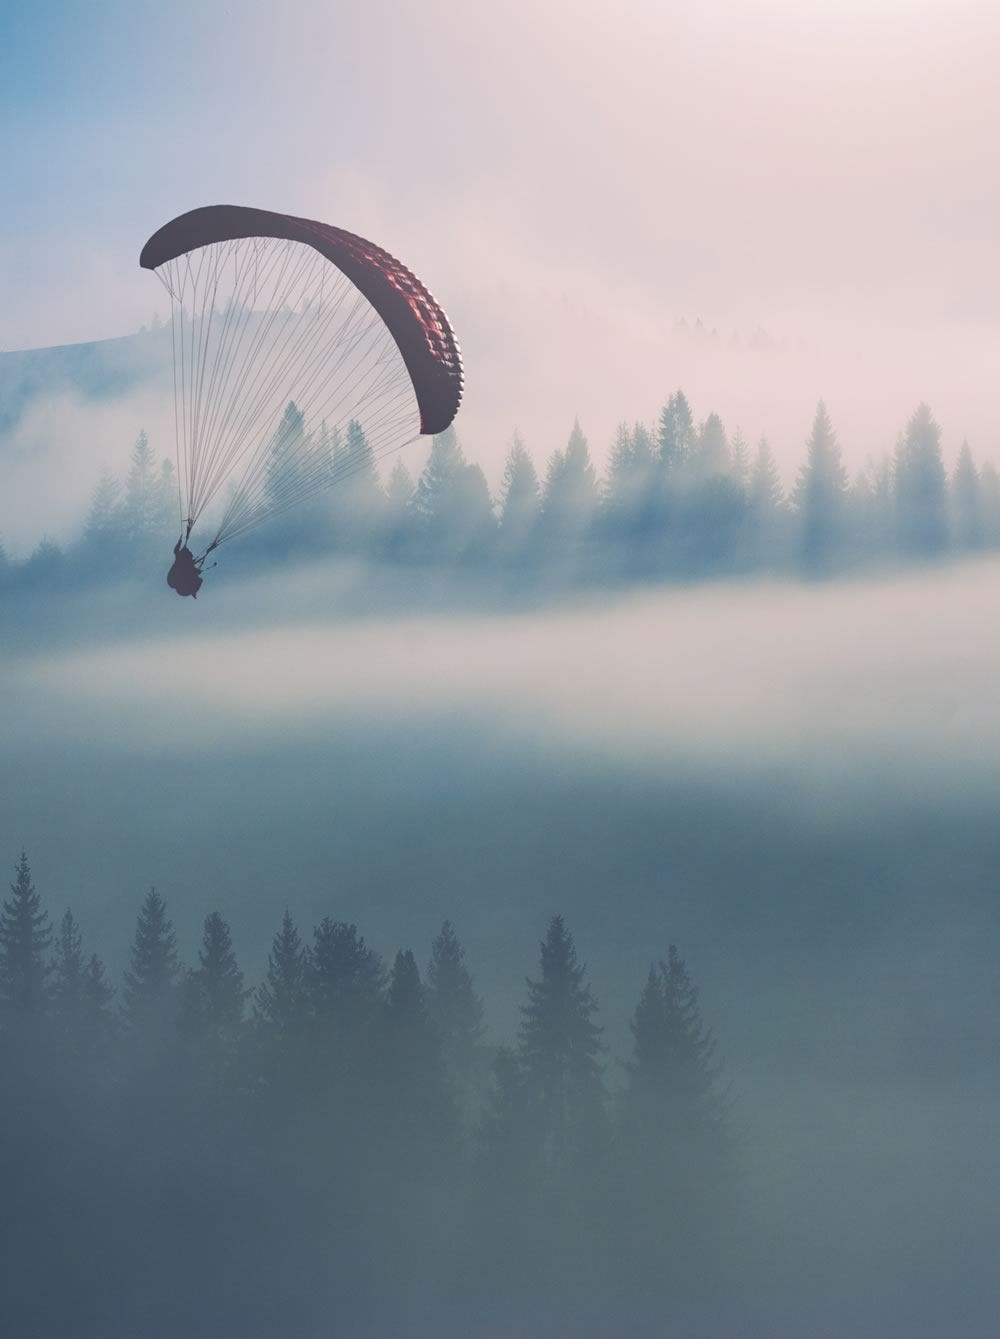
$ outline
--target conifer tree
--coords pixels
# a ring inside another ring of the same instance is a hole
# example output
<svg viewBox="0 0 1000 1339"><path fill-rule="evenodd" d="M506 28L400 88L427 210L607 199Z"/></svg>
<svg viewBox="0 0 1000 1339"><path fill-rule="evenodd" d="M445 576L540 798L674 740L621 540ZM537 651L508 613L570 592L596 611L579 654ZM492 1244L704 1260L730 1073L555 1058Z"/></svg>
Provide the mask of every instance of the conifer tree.
<svg viewBox="0 0 1000 1339"><path fill-rule="evenodd" d="M304 415L294 401L290 400L284 410L270 443L265 469L266 490L272 504L277 505L294 492L299 478L304 456L308 448Z"/></svg>
<svg viewBox="0 0 1000 1339"><path fill-rule="evenodd" d="M143 545L151 535L156 503L156 467L155 454L145 431L140 431L132 450L126 484L123 511L124 533L128 541L134 545Z"/></svg>
<svg viewBox="0 0 1000 1339"><path fill-rule="evenodd" d="M753 516L764 522L773 518L783 504L783 492L779 474L767 438L763 436L759 440L748 483L751 511Z"/></svg>
<svg viewBox="0 0 1000 1339"><path fill-rule="evenodd" d="M94 491L84 529L84 542L88 547L103 549L122 534L123 518L121 511L121 486L109 471L104 470L101 475Z"/></svg>
<svg viewBox="0 0 1000 1339"><path fill-rule="evenodd" d="M175 994L179 970L173 926L166 914L166 903L152 887L141 907L131 954L131 968L125 973L124 1012L127 1023L135 1030L163 1030L174 1020Z"/></svg>
<svg viewBox="0 0 1000 1339"><path fill-rule="evenodd" d="M47 958L52 936L48 915L34 886L26 853L22 851L9 897L0 910L0 1026L13 1026L42 1018L48 1011L50 967Z"/></svg>
<svg viewBox="0 0 1000 1339"><path fill-rule="evenodd" d="M151 533L158 540L166 539L179 531L179 496L177 479L173 464L170 459L164 458L157 473L153 493L151 517Z"/></svg>
<svg viewBox="0 0 1000 1339"><path fill-rule="evenodd" d="M91 1027L97 1032L107 1033L113 1026L113 1018L110 1007L115 991L107 981L104 965L96 954L92 954L85 966L82 985L83 1008Z"/></svg>
<svg viewBox="0 0 1000 1339"><path fill-rule="evenodd" d="M660 460L669 478L686 464L694 445L694 423L689 403L683 391L679 389L670 398L661 412L657 432L657 447Z"/></svg>
<svg viewBox="0 0 1000 1339"><path fill-rule="evenodd" d="M188 1032L222 1042L232 1042L238 1034L243 1018L245 995L242 972L239 968L233 948L230 928L218 912L213 912L205 919L198 967L189 973L185 981L184 1002L184 1024Z"/></svg>
<svg viewBox="0 0 1000 1339"><path fill-rule="evenodd" d="M816 572L828 568L836 558L844 536L846 494L848 483L835 433L824 402L820 401L817 407L811 434L807 444L807 459L800 471L794 493L794 502L800 519L802 555L806 569Z"/></svg>
<svg viewBox="0 0 1000 1339"><path fill-rule="evenodd" d="M555 542L571 540L586 530L594 516L598 498L596 476L590 457L587 441L581 430L579 422L575 421L565 451L556 451L550 459L543 492L541 513L545 531Z"/></svg>
<svg viewBox="0 0 1000 1339"><path fill-rule="evenodd" d="M474 989L472 978L464 959L464 952L450 921L446 920L433 943L427 974L426 1000L429 1016L437 1027L446 1070L466 1114L476 1105L483 1074L484 1011L482 1001Z"/></svg>
<svg viewBox="0 0 1000 1339"><path fill-rule="evenodd" d="M316 927L308 959L307 986L311 1019L320 1032L344 1058L357 1058L366 1047L372 1025L377 1017L383 996L384 970L379 956L367 946L356 925L325 918Z"/></svg>
<svg viewBox="0 0 1000 1339"><path fill-rule="evenodd" d="M730 473L734 483L740 488L745 490L749 488L751 464L749 447L739 427L737 427L731 445L730 458Z"/></svg>
<svg viewBox="0 0 1000 1339"><path fill-rule="evenodd" d="M952 477L952 502L954 517L954 528L957 545L964 550L977 550L982 544L982 522L979 489L979 477L968 441L963 441Z"/></svg>
<svg viewBox="0 0 1000 1339"><path fill-rule="evenodd" d="M532 459L516 432L505 463L500 492L500 531L507 548L521 547L527 540L537 523L540 506L540 494L538 476Z"/></svg>
<svg viewBox="0 0 1000 1339"><path fill-rule="evenodd" d="M897 449L895 463L896 509L900 545L904 551L914 554L933 556L941 553L947 544L946 477L940 449L940 429L926 404L920 404L910 419Z"/></svg>
<svg viewBox="0 0 1000 1339"><path fill-rule="evenodd" d="M713 412L706 419L699 428L690 458L690 472L698 481L729 473L731 461L730 449L724 426L718 414Z"/></svg>
<svg viewBox="0 0 1000 1339"><path fill-rule="evenodd" d="M561 916L553 916L541 946L540 978L528 981L528 1003L522 1007L522 1021L519 1031L518 1056L545 1172L553 1184L568 1184L598 1147L604 1135L604 1097L599 1059L601 1030L594 1021L597 1006L586 980L586 968L579 963L573 941Z"/></svg>
<svg viewBox="0 0 1000 1339"><path fill-rule="evenodd" d="M285 909L281 928L275 936L269 956L265 981L257 988L254 1001L257 1018L281 1037L301 1031L305 1021L307 1006L307 961L301 938L289 911Z"/></svg>
<svg viewBox="0 0 1000 1339"><path fill-rule="evenodd" d="M404 516L411 502L414 491L414 486L412 476L402 460L397 459L391 472L386 492L391 516L396 519Z"/></svg>
<svg viewBox="0 0 1000 1339"><path fill-rule="evenodd" d="M67 910L62 919L56 939L53 966L52 997L53 1013L64 1022L74 1019L81 1012L83 1005L86 965L83 953L81 931L71 911Z"/></svg>

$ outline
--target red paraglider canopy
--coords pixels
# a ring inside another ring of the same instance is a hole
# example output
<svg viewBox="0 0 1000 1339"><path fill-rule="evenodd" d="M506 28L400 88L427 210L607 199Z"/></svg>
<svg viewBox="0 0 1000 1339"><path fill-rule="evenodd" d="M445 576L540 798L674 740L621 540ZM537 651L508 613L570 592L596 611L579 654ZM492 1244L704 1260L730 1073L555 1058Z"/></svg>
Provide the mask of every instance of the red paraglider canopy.
<svg viewBox="0 0 1000 1339"><path fill-rule="evenodd" d="M366 239L324 223L265 210L228 205L197 208L165 224L147 242L140 255L140 266L153 270L193 250L220 242L253 237L269 237L307 244L329 260L357 287L383 320L398 347L414 387L423 434L440 434L451 424L459 408L463 390L463 370L459 346L445 313L423 284L392 255Z"/></svg>

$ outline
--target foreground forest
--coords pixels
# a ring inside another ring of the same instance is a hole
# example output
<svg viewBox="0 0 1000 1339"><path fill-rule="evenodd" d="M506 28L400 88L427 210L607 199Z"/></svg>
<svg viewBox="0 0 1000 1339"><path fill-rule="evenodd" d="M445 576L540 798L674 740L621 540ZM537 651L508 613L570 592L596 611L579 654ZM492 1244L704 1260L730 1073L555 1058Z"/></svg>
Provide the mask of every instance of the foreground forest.
<svg viewBox="0 0 1000 1339"><path fill-rule="evenodd" d="M357 421L341 432L307 422L291 401L273 436L272 457L279 463L307 441L309 458L327 460L336 485L240 541L244 559L336 554L408 567L442 567L584 583L766 571L824 574L871 564L937 559L949 553L967 554L1000 546L1000 477L991 462L978 466L965 442L949 475L942 458L940 429L926 404L915 409L892 451L871 459L852 482L845 467L833 423L822 401L818 406L794 486L786 493L766 438L751 446L737 429L731 436L714 412L697 424L687 399L680 389L665 404L656 425L621 424L600 479L579 423L540 472L523 443L514 437L497 497L492 496L481 468L468 460L453 429L434 439L426 466L414 482L402 457L380 462ZM37 591L78 587L127 571L163 568L179 529L177 483L169 459L159 460L145 433L139 433L123 480L107 472L97 483L81 535L64 550L47 538L19 562L0 547L0 589ZM273 486L288 490L287 466Z"/></svg>
<svg viewBox="0 0 1000 1339"><path fill-rule="evenodd" d="M223 918L209 913L196 965L181 965L165 901L151 890L139 909L128 969L116 991L69 910L54 928L23 854L0 916L0 1168L4 1205L5 1316L13 1334L87 1336L351 1333L377 1316L393 1317L394 1333L414 1333L429 1306L475 1306L479 1298L582 1299L619 1293L667 1299L719 1286L739 1252L739 1156L731 1102L686 964L672 945L637 986L631 1054L623 1065L607 1054L588 977L563 918L551 918L525 993L518 1036L502 1047L488 1042L483 1008L455 931L446 921L433 943L423 975L410 949L385 964L353 925L324 916L306 941L285 911L261 983L248 986Z"/></svg>

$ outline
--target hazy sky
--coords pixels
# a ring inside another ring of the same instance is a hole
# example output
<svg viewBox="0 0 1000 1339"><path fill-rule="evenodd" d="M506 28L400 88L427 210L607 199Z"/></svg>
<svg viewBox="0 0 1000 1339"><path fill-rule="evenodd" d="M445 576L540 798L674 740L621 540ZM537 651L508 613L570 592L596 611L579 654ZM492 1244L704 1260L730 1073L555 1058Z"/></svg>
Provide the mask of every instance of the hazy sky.
<svg viewBox="0 0 1000 1339"><path fill-rule="evenodd" d="M0 240L5 286L0 349L116 335L150 318L161 290L135 263L144 238L170 216L196 205L230 200L319 216L373 236L410 263L443 299L463 338L470 384L462 431L475 455L495 465L516 425L541 456L562 442L576 412L601 452L619 417L651 417L676 383L686 385L700 417L714 407L752 436L766 429L786 462L798 456L816 398L825 394L851 462L891 444L918 399L927 398L944 424L946 455L967 435L988 455L998 414L995 370L1000 349L1000 273L995 262L1000 196L992 145L1000 102L992 61L1000 38L1000 10L971 0L763 0L644 0L612 6L565 0L473 5L456 0L256 3L8 3L0 23L0 139L7 184ZM757 325L809 347L795 356L695 348L669 338L679 315L748 336Z"/></svg>

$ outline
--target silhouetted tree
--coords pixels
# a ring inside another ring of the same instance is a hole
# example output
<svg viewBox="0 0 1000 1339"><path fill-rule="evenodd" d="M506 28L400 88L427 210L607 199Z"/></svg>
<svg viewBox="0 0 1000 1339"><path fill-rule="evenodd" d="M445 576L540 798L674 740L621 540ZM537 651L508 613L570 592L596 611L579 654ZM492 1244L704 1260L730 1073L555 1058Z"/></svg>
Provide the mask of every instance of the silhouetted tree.
<svg viewBox="0 0 1000 1339"><path fill-rule="evenodd" d="M50 967L46 958L53 938L48 915L34 886L26 853L22 851L9 897L0 910L0 1026L10 1027L42 1018L48 1011Z"/></svg>
<svg viewBox="0 0 1000 1339"><path fill-rule="evenodd" d="M518 1055L546 1178L553 1186L566 1190L582 1176L605 1135L605 1106L599 1058L601 1028L593 1021L597 1007L571 937L561 916L553 916L541 946L540 973L538 980L528 980L528 1003L522 1007L522 1021L519 1031Z"/></svg>
<svg viewBox="0 0 1000 1339"><path fill-rule="evenodd" d="M130 957L130 970L126 972L123 1003L125 1019L130 1028L138 1032L164 1032L174 1019L176 1004L176 988L179 972L174 929L167 916L165 901L152 887L141 907Z"/></svg>
<svg viewBox="0 0 1000 1339"><path fill-rule="evenodd" d="M187 974L184 992L184 1025L188 1032L224 1044L232 1044L238 1035L243 1019L245 995L243 974L238 965L232 944L230 928L218 912L213 912L205 919L198 967Z"/></svg>
<svg viewBox="0 0 1000 1339"><path fill-rule="evenodd" d="M471 975L465 963L463 951L450 921L446 920L433 943L427 974L426 1001L429 1015L438 1030L444 1064L466 1117L470 1119L479 1105L485 1072L483 1039L484 1029L484 1013L482 1001L475 991Z"/></svg>
<svg viewBox="0 0 1000 1339"><path fill-rule="evenodd" d="M300 935L287 908L283 916L281 928L275 937L270 951L265 979L255 992L254 1003L258 1018L279 1036L288 1036L301 1031L307 1014L308 1003L307 984L307 962Z"/></svg>

